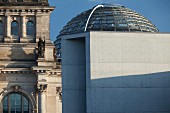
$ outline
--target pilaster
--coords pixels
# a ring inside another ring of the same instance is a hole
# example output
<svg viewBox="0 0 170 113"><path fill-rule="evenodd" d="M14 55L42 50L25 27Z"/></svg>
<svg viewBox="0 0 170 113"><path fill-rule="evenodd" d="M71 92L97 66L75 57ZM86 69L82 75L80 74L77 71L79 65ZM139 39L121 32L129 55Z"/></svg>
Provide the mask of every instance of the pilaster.
<svg viewBox="0 0 170 113"><path fill-rule="evenodd" d="M6 18L7 22L5 23L7 23L6 28L7 26L7 34L6 34L9 38L11 35L11 25L10 16L8 15L6 16L7 20Z"/></svg>
<svg viewBox="0 0 170 113"><path fill-rule="evenodd" d="M6 30L5 35L4 41L7 42L11 42L11 21L9 20L12 18L8 15L6 15L6 26L5 24L6 27L5 32Z"/></svg>
<svg viewBox="0 0 170 113"><path fill-rule="evenodd" d="M22 27L21 26L22 29L22 35L21 33L22 38L25 38L26 36L26 16L21 16L21 20L22 24L21 23Z"/></svg>
<svg viewBox="0 0 170 113"><path fill-rule="evenodd" d="M43 33L42 32L42 24L41 26L42 22L41 23L42 18L41 20L42 16L39 14L37 14L36 17L36 42L40 41L39 40L39 38L41 38Z"/></svg>
<svg viewBox="0 0 170 113"><path fill-rule="evenodd" d="M38 93L39 97L39 112L42 113L46 113L46 96L47 84L38 84L37 87L38 91L39 95Z"/></svg>

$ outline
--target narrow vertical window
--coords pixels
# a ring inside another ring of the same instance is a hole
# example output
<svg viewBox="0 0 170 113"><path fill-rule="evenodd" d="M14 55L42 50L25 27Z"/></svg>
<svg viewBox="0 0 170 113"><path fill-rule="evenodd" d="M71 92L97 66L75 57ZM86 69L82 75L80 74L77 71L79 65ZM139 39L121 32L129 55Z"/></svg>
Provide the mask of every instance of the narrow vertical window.
<svg viewBox="0 0 170 113"><path fill-rule="evenodd" d="M18 35L19 33L19 26L17 21L13 21L11 24L11 35Z"/></svg>
<svg viewBox="0 0 170 113"><path fill-rule="evenodd" d="M32 21L29 21L28 20L26 29L27 35L35 35L35 26L33 22Z"/></svg>
<svg viewBox="0 0 170 113"><path fill-rule="evenodd" d="M1 20L0 23L0 35L3 35L3 24Z"/></svg>

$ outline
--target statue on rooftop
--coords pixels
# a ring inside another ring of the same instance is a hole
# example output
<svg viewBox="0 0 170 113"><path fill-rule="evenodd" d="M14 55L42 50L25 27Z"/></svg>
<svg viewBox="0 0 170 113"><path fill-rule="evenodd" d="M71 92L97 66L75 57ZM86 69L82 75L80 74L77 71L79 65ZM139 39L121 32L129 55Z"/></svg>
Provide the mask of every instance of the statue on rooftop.
<svg viewBox="0 0 170 113"><path fill-rule="evenodd" d="M39 38L38 47L38 57L44 58L45 46L45 36L43 41L42 38Z"/></svg>

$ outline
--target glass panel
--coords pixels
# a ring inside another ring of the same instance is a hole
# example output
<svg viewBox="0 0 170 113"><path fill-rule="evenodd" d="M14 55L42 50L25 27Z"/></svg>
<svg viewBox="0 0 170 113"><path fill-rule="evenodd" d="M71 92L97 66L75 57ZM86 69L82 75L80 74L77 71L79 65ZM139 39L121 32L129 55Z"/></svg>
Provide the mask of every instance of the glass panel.
<svg viewBox="0 0 170 113"><path fill-rule="evenodd" d="M21 95L19 94L11 94L10 97L10 113L21 113Z"/></svg>
<svg viewBox="0 0 170 113"><path fill-rule="evenodd" d="M3 24L4 23L0 22L0 35L3 35Z"/></svg>
<svg viewBox="0 0 170 113"><path fill-rule="evenodd" d="M3 113L8 113L8 100L7 95L3 100Z"/></svg>
<svg viewBox="0 0 170 113"><path fill-rule="evenodd" d="M29 113L29 104L28 100L24 97L23 98L23 113Z"/></svg>
<svg viewBox="0 0 170 113"><path fill-rule="evenodd" d="M15 94L15 100L16 104L15 102L16 113L21 113L22 110L21 109L22 105L21 107L21 95L19 94Z"/></svg>
<svg viewBox="0 0 170 113"><path fill-rule="evenodd" d="M27 35L34 35L35 34L34 23L32 21L28 21L27 24Z"/></svg>
<svg viewBox="0 0 170 113"><path fill-rule="evenodd" d="M11 34L14 35L18 35L19 33L18 34L19 30L19 27L17 22L15 21L14 20L11 24Z"/></svg>
<svg viewBox="0 0 170 113"><path fill-rule="evenodd" d="M12 94L9 96L10 100L10 110L11 112L9 113L15 113L15 94Z"/></svg>

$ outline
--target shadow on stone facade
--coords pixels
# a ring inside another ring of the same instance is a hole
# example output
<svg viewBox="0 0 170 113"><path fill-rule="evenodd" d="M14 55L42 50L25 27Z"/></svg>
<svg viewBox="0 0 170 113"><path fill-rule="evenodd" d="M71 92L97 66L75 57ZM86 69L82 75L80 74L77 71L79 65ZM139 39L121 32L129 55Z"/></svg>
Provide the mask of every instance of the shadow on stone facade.
<svg viewBox="0 0 170 113"><path fill-rule="evenodd" d="M21 68L19 67L24 68L31 67L35 65L35 62L37 58L36 49L30 48L32 49L28 49L27 50L26 45L16 45L18 44L14 45L16 44L12 45L12 46L9 52L10 52L10 54L6 56L9 57L10 61L10 63L6 66L8 67L10 67Z"/></svg>

